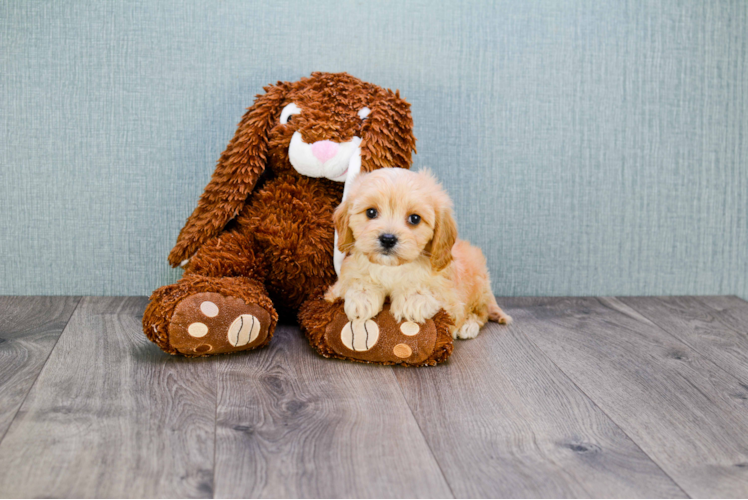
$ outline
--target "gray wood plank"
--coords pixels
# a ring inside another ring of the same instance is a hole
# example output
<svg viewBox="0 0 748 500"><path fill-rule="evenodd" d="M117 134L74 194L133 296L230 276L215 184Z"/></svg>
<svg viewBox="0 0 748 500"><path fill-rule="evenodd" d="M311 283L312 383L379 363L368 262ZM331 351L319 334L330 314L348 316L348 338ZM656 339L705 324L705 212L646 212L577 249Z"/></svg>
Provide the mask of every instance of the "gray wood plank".
<svg viewBox="0 0 748 500"><path fill-rule="evenodd" d="M373 366L323 358L314 354L296 327L280 326L270 347L246 356L229 357L219 368L216 451L215 492L217 497L452 497L451 493L403 397L391 367Z"/></svg>
<svg viewBox="0 0 748 500"><path fill-rule="evenodd" d="M739 334L741 338L741 342L745 342L745 337L748 336L748 302L736 296L705 296L701 297L697 297L697 299L711 308L716 312L715 318L722 324L732 329Z"/></svg>
<svg viewBox="0 0 748 500"><path fill-rule="evenodd" d="M449 363L426 370L395 370L406 398L456 497L684 497L685 493L535 346L524 336L525 320L519 320L508 328L489 323L475 340L458 342ZM509 314L514 315L514 309L507 308Z"/></svg>
<svg viewBox="0 0 748 500"><path fill-rule="evenodd" d="M571 298L565 299L506 299L505 304L512 308L514 318L531 340L672 478L692 497L748 497L748 388L702 355L660 328L629 306L616 299Z"/></svg>
<svg viewBox="0 0 748 500"><path fill-rule="evenodd" d="M0 443L28 392L31 388L81 297L16 297L2 296L0 300Z"/></svg>
<svg viewBox="0 0 748 500"><path fill-rule="evenodd" d="M143 298L83 298L70 320L37 380L0 445L0 495L10 497L211 497L212 479L215 397L215 370L210 360L188 360L165 355L146 339L141 332L141 316L147 301Z"/></svg>
<svg viewBox="0 0 748 500"><path fill-rule="evenodd" d="M709 359L748 386L748 303L736 297L685 297L619 297L618 299L635 309L654 323Z"/></svg>

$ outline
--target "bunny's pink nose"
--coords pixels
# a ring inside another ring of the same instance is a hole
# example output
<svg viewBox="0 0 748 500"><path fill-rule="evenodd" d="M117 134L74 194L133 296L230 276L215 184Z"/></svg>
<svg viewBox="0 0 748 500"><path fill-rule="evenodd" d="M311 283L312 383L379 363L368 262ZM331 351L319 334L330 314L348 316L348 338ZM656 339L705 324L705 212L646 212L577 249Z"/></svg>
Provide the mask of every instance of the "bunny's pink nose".
<svg viewBox="0 0 748 500"><path fill-rule="evenodd" d="M318 141L312 144L311 148L313 155L323 163L336 155L340 146L336 143L326 140L322 141Z"/></svg>

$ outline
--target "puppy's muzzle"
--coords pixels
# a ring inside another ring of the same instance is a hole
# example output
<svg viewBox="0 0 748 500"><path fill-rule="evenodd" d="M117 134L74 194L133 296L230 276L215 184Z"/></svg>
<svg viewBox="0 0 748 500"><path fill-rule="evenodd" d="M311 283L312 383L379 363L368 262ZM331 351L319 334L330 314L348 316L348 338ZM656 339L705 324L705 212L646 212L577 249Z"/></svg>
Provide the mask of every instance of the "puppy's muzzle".
<svg viewBox="0 0 748 500"><path fill-rule="evenodd" d="M398 242L398 238L392 234L387 233L379 235L379 240L380 244L385 251L391 250Z"/></svg>

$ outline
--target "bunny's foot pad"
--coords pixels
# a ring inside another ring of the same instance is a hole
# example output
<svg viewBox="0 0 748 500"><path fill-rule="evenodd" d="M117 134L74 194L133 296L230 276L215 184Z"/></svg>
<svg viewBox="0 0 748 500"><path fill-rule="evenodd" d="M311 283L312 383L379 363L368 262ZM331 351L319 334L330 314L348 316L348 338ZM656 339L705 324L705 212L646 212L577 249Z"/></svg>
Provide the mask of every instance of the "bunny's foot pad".
<svg viewBox="0 0 748 500"><path fill-rule="evenodd" d="M311 344L321 355L361 362L390 365L421 366L434 365L447 359L451 354L453 347L452 338L448 328L453 324L445 311L440 311L435 317L421 324L410 322L397 322L389 312L389 304L385 304L384 309L374 318L364 321L349 321L340 302L329 304L326 316L332 318L324 325L315 325L310 321L304 321L308 309L301 314L302 326ZM324 308L323 304L317 303L317 308ZM321 311L314 316L319 320Z"/></svg>
<svg viewBox="0 0 748 500"><path fill-rule="evenodd" d="M186 297L177 305L169 325L169 339L172 347L182 354L188 356L200 356L248 350L264 345L268 339L268 331L271 324L270 314L264 308L252 303L247 304L240 298L230 297L214 292L203 292Z"/></svg>

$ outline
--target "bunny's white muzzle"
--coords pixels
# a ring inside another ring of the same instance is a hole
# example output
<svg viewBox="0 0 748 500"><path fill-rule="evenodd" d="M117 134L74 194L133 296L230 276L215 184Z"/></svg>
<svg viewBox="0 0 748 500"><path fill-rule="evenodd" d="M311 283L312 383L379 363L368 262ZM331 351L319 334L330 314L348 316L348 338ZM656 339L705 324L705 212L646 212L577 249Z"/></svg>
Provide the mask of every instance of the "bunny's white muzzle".
<svg viewBox="0 0 748 500"><path fill-rule="evenodd" d="M322 177L339 182L346 182L350 162L354 152L360 148L361 138L354 136L349 142L337 143L330 141L318 141L312 144L306 144L299 132L295 132L291 139L289 147L289 160L296 171L305 176L318 178Z"/></svg>
<svg viewBox="0 0 748 500"><path fill-rule="evenodd" d="M336 143L329 141L318 141L312 144L305 143L299 132L294 132L289 147L289 160L296 171L305 176L318 178L323 177L338 182L345 182L343 200L347 197L350 185L360 172L361 166L360 146L361 138L354 136L352 140L344 143ZM337 249L338 234L335 230L334 239L334 263L335 271L339 275L342 261L345 255Z"/></svg>

